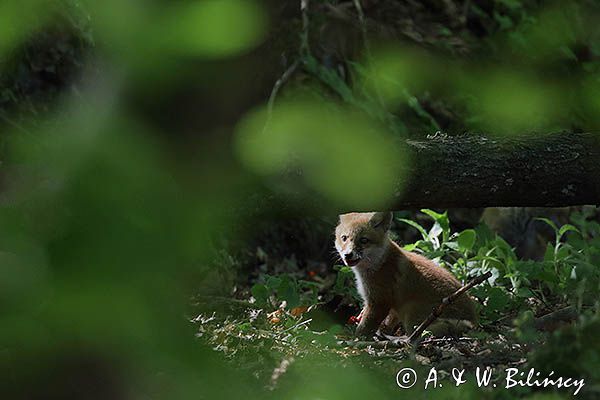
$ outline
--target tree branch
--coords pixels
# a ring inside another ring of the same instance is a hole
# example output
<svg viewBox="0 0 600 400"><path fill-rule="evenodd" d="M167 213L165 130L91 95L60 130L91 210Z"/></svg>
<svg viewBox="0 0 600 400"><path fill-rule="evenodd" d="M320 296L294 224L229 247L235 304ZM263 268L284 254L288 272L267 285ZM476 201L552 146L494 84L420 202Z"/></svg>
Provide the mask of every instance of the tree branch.
<svg viewBox="0 0 600 400"><path fill-rule="evenodd" d="M445 298L444 298L439 306L435 308L425 321L422 322L408 338L408 342L412 343L418 338L420 337L424 330L436 320L442 313L446 306L453 303L457 298L473 287L483 282L492 276L492 272L488 272L474 279L466 285L457 290L456 292Z"/></svg>
<svg viewBox="0 0 600 400"><path fill-rule="evenodd" d="M439 134L420 140L408 140L400 144L397 151L400 157L406 160L403 170L397 172L398 178L394 187L395 194L386 209L393 210L416 208L449 208L456 207L471 208L519 206L524 207L560 207L576 205L600 204L600 135L589 133L558 133L542 135L491 137L475 135L448 136ZM302 189L302 171L286 171L284 179L295 187L293 191L282 192L255 193L256 199L249 199L256 211L262 210L269 213L279 212L285 215L332 214L353 211L371 211L372 206L365 204L352 204L344 208L333 205L317 193Z"/></svg>
<svg viewBox="0 0 600 400"><path fill-rule="evenodd" d="M585 133L561 133L549 135L538 135L523 137L511 137L489 138L468 135L456 137L438 135L426 140L407 142L413 160L408 172L409 180L397 183L403 188L393 202L395 209L415 207L445 208L452 207L529 206L552 207L600 203L600 135Z"/></svg>

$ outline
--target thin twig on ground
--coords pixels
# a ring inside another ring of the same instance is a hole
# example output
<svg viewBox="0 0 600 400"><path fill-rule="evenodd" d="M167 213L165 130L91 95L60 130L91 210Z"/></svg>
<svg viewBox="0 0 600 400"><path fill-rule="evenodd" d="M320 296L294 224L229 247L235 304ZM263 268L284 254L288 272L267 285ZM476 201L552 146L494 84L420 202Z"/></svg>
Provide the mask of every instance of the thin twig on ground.
<svg viewBox="0 0 600 400"><path fill-rule="evenodd" d="M492 276L492 272L488 272L474 279L466 285L462 287L448 297L444 298L439 306L435 308L425 321L422 322L409 337L408 341L412 343L418 338L420 337L424 330L432 324L442 313L446 306L452 303L460 296L473 287L483 282Z"/></svg>
<svg viewBox="0 0 600 400"><path fill-rule="evenodd" d="M363 348L385 349L390 348L404 348L408 346L408 343L404 341L394 340L370 341L360 341L348 340L338 341L339 345L347 347L351 347L360 349Z"/></svg>

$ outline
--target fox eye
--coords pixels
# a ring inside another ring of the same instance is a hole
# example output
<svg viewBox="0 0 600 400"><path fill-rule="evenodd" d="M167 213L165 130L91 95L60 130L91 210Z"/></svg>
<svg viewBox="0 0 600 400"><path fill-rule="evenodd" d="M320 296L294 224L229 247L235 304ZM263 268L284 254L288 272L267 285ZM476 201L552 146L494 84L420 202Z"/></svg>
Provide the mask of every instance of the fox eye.
<svg viewBox="0 0 600 400"><path fill-rule="evenodd" d="M361 237L359 240L360 243L363 244L367 244L369 241L369 239L365 237Z"/></svg>
<svg viewBox="0 0 600 400"><path fill-rule="evenodd" d="M341 239L344 243L348 238L346 235L342 235L341 238Z"/></svg>

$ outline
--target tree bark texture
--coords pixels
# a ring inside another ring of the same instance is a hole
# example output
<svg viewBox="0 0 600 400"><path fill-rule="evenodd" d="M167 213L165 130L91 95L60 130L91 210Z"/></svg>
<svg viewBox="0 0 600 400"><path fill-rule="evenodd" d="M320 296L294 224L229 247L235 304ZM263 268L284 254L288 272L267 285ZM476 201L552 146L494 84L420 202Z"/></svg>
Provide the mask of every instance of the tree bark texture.
<svg viewBox="0 0 600 400"><path fill-rule="evenodd" d="M435 208L460 207L522 206L555 207L591 204L600 204L600 135L587 133L556 133L558 134L491 138L469 135L451 137L440 135L421 141L407 141L413 159L404 190L399 192L393 202L393 209L420 207Z"/></svg>

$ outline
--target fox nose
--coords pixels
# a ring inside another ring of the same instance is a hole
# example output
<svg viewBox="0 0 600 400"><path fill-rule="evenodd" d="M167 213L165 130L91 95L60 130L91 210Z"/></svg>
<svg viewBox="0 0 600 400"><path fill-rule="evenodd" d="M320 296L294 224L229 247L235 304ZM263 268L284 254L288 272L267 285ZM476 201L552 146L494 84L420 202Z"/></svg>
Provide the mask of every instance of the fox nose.
<svg viewBox="0 0 600 400"><path fill-rule="evenodd" d="M347 253L344 256L345 259L347 260L351 260L355 257L355 253L351 251Z"/></svg>

